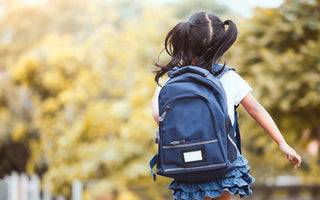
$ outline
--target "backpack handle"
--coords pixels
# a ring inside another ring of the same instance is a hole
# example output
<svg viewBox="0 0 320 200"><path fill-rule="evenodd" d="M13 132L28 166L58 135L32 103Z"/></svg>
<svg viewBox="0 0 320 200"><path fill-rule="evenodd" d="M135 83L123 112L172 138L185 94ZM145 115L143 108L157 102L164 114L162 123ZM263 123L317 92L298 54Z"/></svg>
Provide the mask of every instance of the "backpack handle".
<svg viewBox="0 0 320 200"><path fill-rule="evenodd" d="M185 66L180 68L178 67L174 67L173 70L168 71L168 74L170 78L172 78L180 75L186 73L190 72L193 73L200 75L204 77L206 77L211 73L207 70L196 66Z"/></svg>
<svg viewBox="0 0 320 200"><path fill-rule="evenodd" d="M194 73L200 75L204 77L208 77L209 74L211 74L208 70L200 67L194 66L186 66L182 67L174 67L173 70L168 71L168 74L170 78L172 78L180 75L184 73L190 73L188 72ZM217 76L219 78L227 71L231 69L234 70L233 68L226 66L225 66L223 71ZM220 69L224 66L219 64L218 64L216 65L215 66L216 70L222 70Z"/></svg>

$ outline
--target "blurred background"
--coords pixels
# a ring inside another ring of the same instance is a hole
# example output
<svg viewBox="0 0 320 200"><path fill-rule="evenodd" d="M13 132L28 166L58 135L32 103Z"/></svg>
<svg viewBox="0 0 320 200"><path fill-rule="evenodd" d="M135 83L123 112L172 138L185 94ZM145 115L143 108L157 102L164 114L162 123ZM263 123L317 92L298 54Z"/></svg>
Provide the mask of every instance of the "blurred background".
<svg viewBox="0 0 320 200"><path fill-rule="evenodd" d="M20 193L22 182L38 176L39 193L59 199L92 199L97 200L130 199L156 200L173 199L167 187L169 179L159 177L154 183L147 167L149 160L157 150L154 140L156 125L151 116L150 102L155 88L153 62L167 62L168 56L164 53L160 54L163 47L165 37L170 28L187 17L191 12L202 9L217 13L223 20L230 19L236 22L239 30L239 39L223 59L237 70L253 87L253 93L271 114L288 142L302 155L303 163L299 170L294 169L267 134L240 108L240 125L243 153L248 159L252 174L256 179L254 189L259 193L285 187L286 191L280 192L278 197L258 197L254 199L283 199L287 190L301 191L301 195L308 192L307 196L299 199L319 199L320 165L320 0L289 0L261 1L209 0L196 1L188 0L149 0L0 0L0 199L14 199L8 190L13 177L17 177ZM72 194L74 188L79 188L81 195ZM73 187L75 180L78 186Z"/></svg>

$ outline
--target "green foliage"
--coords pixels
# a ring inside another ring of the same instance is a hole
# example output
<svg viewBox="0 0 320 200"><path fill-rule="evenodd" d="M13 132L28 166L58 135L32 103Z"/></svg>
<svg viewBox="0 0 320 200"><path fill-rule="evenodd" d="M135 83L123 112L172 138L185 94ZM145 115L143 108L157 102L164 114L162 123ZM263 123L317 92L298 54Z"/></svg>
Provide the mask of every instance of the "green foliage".
<svg viewBox="0 0 320 200"><path fill-rule="evenodd" d="M248 80L254 88L254 94L267 109L278 124L288 142L294 146L301 153L305 156L305 147L310 139L318 139L320 135L319 127L320 105L318 88L320 83L320 66L319 64L320 58L318 54L320 41L320 16L319 14L320 4L319 0L312 3L308 1L286 1L282 6L276 9L256 9L253 17L240 25L240 37L236 45L237 50L234 51L234 62L240 66L240 70L246 80ZM249 155L251 161L253 161L253 166L259 166L257 172L258 176L274 173L279 166L279 173L284 173L280 169L289 167L285 163L285 159L279 159L275 153L277 149L268 138L259 134L263 132L258 126L250 125L254 121L243 120L243 127L252 127L244 131L250 132L249 141L246 137L244 144L250 152L254 152L261 156L258 160L254 159L255 155ZM301 168L309 171L311 165L315 164L316 158L311 159L306 159ZM312 132L307 138L301 136L304 131ZM259 170L266 170L266 165L271 167L268 173ZM314 180L314 182L319 182L319 180Z"/></svg>

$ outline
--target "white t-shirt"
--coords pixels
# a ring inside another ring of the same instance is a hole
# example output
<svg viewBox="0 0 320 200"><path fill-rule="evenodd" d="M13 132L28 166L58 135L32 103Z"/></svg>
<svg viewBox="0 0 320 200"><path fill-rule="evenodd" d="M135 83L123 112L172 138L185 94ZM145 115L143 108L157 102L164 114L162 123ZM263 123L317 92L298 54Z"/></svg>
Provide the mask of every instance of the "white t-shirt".
<svg viewBox="0 0 320 200"><path fill-rule="evenodd" d="M233 125L234 121L234 106L235 106L239 105L241 101L248 93L252 91L252 89L248 83L238 74L234 71L232 70L228 70L220 79L220 80L224 88L227 97L228 111L229 116Z"/></svg>

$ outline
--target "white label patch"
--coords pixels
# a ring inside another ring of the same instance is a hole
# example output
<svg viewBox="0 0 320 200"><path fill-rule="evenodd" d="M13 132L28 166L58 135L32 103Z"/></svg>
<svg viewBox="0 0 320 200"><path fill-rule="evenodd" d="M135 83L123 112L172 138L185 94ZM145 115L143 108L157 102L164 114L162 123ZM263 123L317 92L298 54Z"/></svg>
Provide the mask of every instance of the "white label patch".
<svg viewBox="0 0 320 200"><path fill-rule="evenodd" d="M201 161L203 160L202 151L200 150L194 150L196 151L183 152L184 161L185 163L194 162Z"/></svg>

